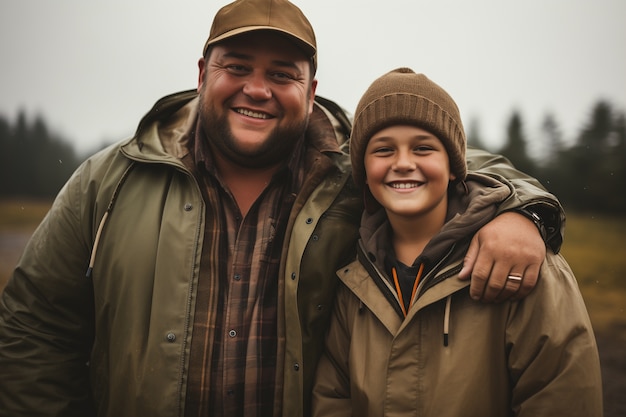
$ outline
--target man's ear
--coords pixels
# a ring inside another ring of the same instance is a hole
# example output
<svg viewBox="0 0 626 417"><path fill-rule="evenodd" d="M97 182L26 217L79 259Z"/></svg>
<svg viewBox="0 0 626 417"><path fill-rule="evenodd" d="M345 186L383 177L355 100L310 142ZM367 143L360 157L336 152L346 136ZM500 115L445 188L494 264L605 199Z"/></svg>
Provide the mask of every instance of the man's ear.
<svg viewBox="0 0 626 417"><path fill-rule="evenodd" d="M308 110L309 115L311 115L313 111L314 102L317 84L317 79L313 79L311 84L309 102L309 112Z"/></svg>
<svg viewBox="0 0 626 417"><path fill-rule="evenodd" d="M204 57L203 57L198 60L198 70L199 68L198 83L197 90L199 93L202 88L204 81L205 78L206 64Z"/></svg>

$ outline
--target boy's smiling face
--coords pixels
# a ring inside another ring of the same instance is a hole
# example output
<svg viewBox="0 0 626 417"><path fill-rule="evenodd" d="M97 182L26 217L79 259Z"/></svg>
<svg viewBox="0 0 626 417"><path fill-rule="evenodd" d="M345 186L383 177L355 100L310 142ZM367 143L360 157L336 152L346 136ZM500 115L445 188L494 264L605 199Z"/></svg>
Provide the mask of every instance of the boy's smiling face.
<svg viewBox="0 0 626 417"><path fill-rule="evenodd" d="M369 141L366 148L364 162L367 186L374 197L386 210L388 216L414 217L428 215L434 212L446 214L447 206L447 193L449 182L455 179L451 172L448 154L442 142L434 135L424 129L408 125L395 125L376 132Z"/></svg>

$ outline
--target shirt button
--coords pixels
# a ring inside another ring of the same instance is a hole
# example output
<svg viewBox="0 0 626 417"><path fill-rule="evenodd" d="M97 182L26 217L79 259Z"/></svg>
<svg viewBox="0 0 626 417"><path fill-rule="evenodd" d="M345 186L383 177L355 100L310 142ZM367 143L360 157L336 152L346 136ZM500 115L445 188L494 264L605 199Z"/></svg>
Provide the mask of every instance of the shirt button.
<svg viewBox="0 0 626 417"><path fill-rule="evenodd" d="M174 333L170 332L166 335L166 338L168 342L173 343L176 339L176 335Z"/></svg>
<svg viewBox="0 0 626 417"><path fill-rule="evenodd" d="M186 203L184 206L184 210L187 211L191 211L193 207L191 203Z"/></svg>
<svg viewBox="0 0 626 417"><path fill-rule="evenodd" d="M230 330L229 333L228 333L231 338L234 338L237 334L238 333L234 330Z"/></svg>
<svg viewBox="0 0 626 417"><path fill-rule="evenodd" d="M241 275L239 274L235 274L234 276L234 280L236 281L240 281L241 279Z"/></svg>
<svg viewBox="0 0 626 417"><path fill-rule="evenodd" d="M299 371L300 367L301 366L297 363L296 362L293 366L295 371Z"/></svg>

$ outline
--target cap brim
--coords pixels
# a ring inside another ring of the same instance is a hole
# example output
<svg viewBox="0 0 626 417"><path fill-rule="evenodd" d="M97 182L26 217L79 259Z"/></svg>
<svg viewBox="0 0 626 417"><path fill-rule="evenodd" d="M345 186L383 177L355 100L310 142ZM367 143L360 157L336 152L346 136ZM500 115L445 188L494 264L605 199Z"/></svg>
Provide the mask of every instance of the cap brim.
<svg viewBox="0 0 626 417"><path fill-rule="evenodd" d="M228 31L212 39L207 40L203 50L204 55L209 46L232 37L251 32L264 30L277 32L286 36L295 43L305 54L309 58L316 56L316 48L314 46L292 33L272 26L247 26Z"/></svg>

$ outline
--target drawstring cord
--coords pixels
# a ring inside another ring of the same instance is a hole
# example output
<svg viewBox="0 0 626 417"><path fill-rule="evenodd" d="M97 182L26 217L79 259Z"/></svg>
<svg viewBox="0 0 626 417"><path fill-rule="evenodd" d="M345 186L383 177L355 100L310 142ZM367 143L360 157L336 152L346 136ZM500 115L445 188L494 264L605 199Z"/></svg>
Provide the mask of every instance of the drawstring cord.
<svg viewBox="0 0 626 417"><path fill-rule="evenodd" d="M99 224L96 235L94 241L93 247L90 258L88 269L86 273L86 278L91 279L93 271L93 267L95 262L97 250L102 232L110 211L111 203L103 215L103 216Z"/></svg>
<svg viewBox="0 0 626 417"><path fill-rule="evenodd" d="M407 314L407 310L404 305L404 301L401 288L399 282L397 275L396 269L394 266L392 269L392 275L394 280L394 284L398 295L400 300L400 306L405 318L406 318ZM409 310L413 303L418 286L424 267L424 263L421 263L417 274L414 283L410 300L409 305Z"/></svg>
<svg viewBox="0 0 626 417"><path fill-rule="evenodd" d="M450 311L451 305L451 300L452 296L450 294L446 299L445 309L444 316L443 340L443 344L447 347L448 346L449 332Z"/></svg>
<svg viewBox="0 0 626 417"><path fill-rule="evenodd" d="M121 187L125 181L135 164L134 162L131 162L122 175L114 191L110 201L106 210L99 224L94 241L92 249L88 268L85 276L88 280L92 278L94 264L95 264L96 255L102 233L104 227L116 201Z"/></svg>

